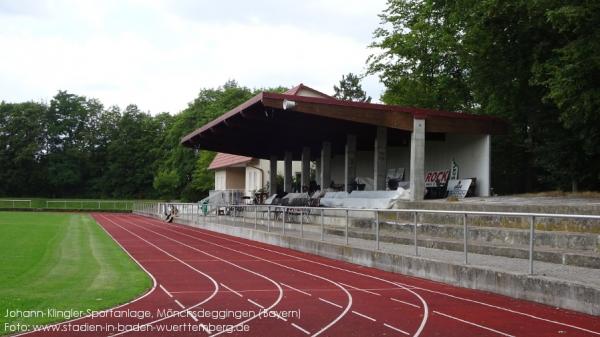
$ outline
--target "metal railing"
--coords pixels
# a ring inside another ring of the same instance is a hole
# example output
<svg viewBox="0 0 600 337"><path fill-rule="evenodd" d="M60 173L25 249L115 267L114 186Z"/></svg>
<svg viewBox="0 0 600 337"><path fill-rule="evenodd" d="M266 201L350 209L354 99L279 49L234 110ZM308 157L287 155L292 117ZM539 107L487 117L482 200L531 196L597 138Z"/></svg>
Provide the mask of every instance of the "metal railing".
<svg viewBox="0 0 600 337"><path fill-rule="evenodd" d="M130 210L134 201L114 200L46 200L46 208L53 209L95 209L100 210L104 209L115 210Z"/></svg>
<svg viewBox="0 0 600 337"><path fill-rule="evenodd" d="M11 209L20 208L31 208L32 206L32 201L30 200L18 199L11 200L7 199L0 199L0 207L3 208L13 208Z"/></svg>
<svg viewBox="0 0 600 337"><path fill-rule="evenodd" d="M600 220L600 215L553 214L543 213L466 211L410 209L367 209L331 208L255 205L207 205L202 209L202 205L191 203L135 203L133 209L135 213L157 216L163 215L167 205L177 207L182 221L200 225L211 222L222 225L242 226L279 233L286 236L312 237L322 241L330 240L347 245L364 245L364 241L350 241L350 216L360 225L360 221L375 221L371 226L373 239L372 248L381 251L381 225L393 222L400 223L402 218L411 220L412 230L412 255L421 256L418 234L419 219L427 215L440 215L457 217L462 228L462 263L469 265L469 229L482 226L469 226L468 220L477 217L498 217L526 219L528 223L528 274L534 274L536 220L543 218L589 220Z"/></svg>

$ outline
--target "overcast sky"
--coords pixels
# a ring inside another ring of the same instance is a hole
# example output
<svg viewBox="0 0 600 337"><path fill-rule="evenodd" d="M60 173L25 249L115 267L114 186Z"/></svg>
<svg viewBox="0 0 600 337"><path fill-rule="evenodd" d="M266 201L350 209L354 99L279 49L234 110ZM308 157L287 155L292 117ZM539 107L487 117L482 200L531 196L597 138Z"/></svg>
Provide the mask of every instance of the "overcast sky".
<svg viewBox="0 0 600 337"><path fill-rule="evenodd" d="M367 48L379 21L378 15L385 7L385 0L219 0L0 0L0 100L11 102L49 100L59 89L99 99L106 105L116 104L123 107L131 102L153 113L165 111L173 113L183 110L202 88L217 87L231 78L248 87L294 86L300 82L330 94L343 73L364 73L366 57L373 51ZM376 101L384 88L376 77L365 78L363 86Z"/></svg>

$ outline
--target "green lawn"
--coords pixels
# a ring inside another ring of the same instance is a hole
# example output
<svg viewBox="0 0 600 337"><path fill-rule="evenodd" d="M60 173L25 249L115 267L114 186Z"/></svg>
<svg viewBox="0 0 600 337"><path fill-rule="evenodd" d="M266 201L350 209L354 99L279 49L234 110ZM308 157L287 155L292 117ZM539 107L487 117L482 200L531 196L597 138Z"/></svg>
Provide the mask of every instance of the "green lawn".
<svg viewBox="0 0 600 337"><path fill-rule="evenodd" d="M6 310L44 310L50 309L67 310L97 310L111 307L128 301L144 293L151 285L151 280L103 230L88 214L27 212L0 212L0 335L10 333L5 330L5 323L42 324L62 320L54 318L11 318L5 317Z"/></svg>

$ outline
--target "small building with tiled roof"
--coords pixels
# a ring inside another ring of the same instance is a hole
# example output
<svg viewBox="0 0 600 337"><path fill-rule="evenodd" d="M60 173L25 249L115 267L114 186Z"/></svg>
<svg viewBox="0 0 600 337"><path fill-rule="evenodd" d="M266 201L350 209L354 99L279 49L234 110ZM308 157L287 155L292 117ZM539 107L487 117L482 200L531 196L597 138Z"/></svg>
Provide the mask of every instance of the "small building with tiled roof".
<svg viewBox="0 0 600 337"><path fill-rule="evenodd" d="M207 169L214 171L215 175L215 190L219 191L232 190L242 191L244 195L250 196L259 191L266 191L268 187L269 161L255 158L225 153L217 153L215 157ZM300 162L292 162L292 170L296 175L300 174ZM277 175L284 176L284 166L282 162L277 165Z"/></svg>

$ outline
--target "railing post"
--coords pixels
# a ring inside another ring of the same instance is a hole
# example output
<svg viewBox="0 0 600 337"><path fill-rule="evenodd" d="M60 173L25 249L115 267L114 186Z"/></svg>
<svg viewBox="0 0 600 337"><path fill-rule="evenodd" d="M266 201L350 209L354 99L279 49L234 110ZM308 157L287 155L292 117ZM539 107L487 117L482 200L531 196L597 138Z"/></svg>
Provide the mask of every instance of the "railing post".
<svg viewBox="0 0 600 337"><path fill-rule="evenodd" d="M270 206L267 206L267 213L268 217L267 222L267 232L270 232L270 228L271 218Z"/></svg>
<svg viewBox="0 0 600 337"><path fill-rule="evenodd" d="M415 256L419 256L418 252L417 225L417 219L418 215L416 211L414 212L413 213L413 222L414 226L413 227L414 245L414 250Z"/></svg>
<svg viewBox="0 0 600 337"><path fill-rule="evenodd" d="M464 261L465 265L468 264L468 236L467 217L467 213L463 214L463 220L464 248Z"/></svg>
<svg viewBox="0 0 600 337"><path fill-rule="evenodd" d="M376 212L376 226L375 231L376 231L375 235L376 239L376 250L379 250L380 248L380 232L379 217L379 213L378 211L374 211Z"/></svg>
<svg viewBox="0 0 600 337"><path fill-rule="evenodd" d="M254 215L255 220L254 229L256 230L257 228L258 220L257 216L258 212L258 207L259 206L255 205L254 210L256 211L254 213L255 217Z"/></svg>
<svg viewBox="0 0 600 337"><path fill-rule="evenodd" d="M349 212L347 208L346 210L346 214L345 219L346 217L345 230L345 237L346 245L350 244L349 243Z"/></svg>
<svg viewBox="0 0 600 337"><path fill-rule="evenodd" d="M286 221L285 216L286 216L285 207L282 207L282 234L285 235L285 219Z"/></svg>
<svg viewBox="0 0 600 337"><path fill-rule="evenodd" d="M324 211L322 208L321 211L320 217L321 223L321 241L324 241Z"/></svg>
<svg viewBox="0 0 600 337"><path fill-rule="evenodd" d="M303 210L304 209L300 208L300 223L301 231L301 235L302 239L304 237L303 222Z"/></svg>
<svg viewBox="0 0 600 337"><path fill-rule="evenodd" d="M533 274L534 272L534 255L535 233L535 216L531 216L530 219L530 225L529 256L529 274Z"/></svg>

